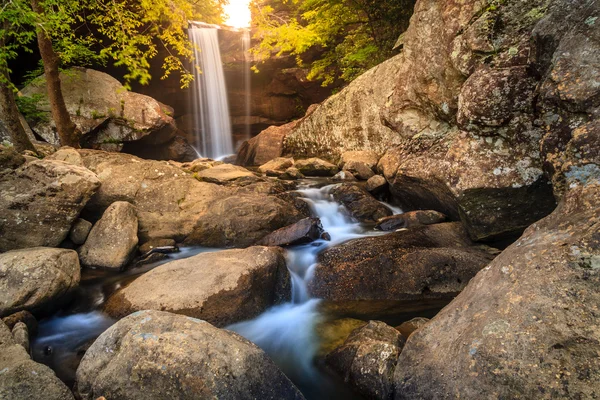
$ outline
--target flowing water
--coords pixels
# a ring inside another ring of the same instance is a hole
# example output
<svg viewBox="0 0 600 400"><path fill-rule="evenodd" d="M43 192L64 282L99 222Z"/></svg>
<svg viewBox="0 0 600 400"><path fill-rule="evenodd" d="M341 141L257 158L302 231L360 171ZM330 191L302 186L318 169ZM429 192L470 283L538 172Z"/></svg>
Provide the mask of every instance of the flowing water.
<svg viewBox="0 0 600 400"><path fill-rule="evenodd" d="M198 150L202 156L217 159L234 153L230 115L225 81L218 39L218 29L210 27L200 27L192 25L187 32L194 47L194 79L192 91L192 97L194 129L200 147Z"/></svg>
<svg viewBox="0 0 600 400"><path fill-rule="evenodd" d="M250 54L251 40L251 34L249 29L244 29L242 35L242 46L244 61L243 76L245 92L245 114L246 118L245 127L245 140L249 140L251 137L250 123L251 123L250 119L252 114L251 109L251 58Z"/></svg>

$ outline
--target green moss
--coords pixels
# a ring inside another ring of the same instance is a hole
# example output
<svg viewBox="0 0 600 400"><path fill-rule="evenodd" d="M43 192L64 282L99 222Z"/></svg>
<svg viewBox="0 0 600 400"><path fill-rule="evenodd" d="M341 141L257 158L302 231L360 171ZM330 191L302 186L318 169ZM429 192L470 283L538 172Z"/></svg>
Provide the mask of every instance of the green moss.
<svg viewBox="0 0 600 400"><path fill-rule="evenodd" d="M45 96L41 94L34 94L31 96L19 96L15 97L15 100L20 113L24 116L27 121L35 123L42 122L49 122L49 113L40 109L41 105L47 104L47 100Z"/></svg>
<svg viewBox="0 0 600 400"><path fill-rule="evenodd" d="M529 20L529 21L534 22L541 20L545 15L547 11L547 7L537 7L532 9L524 16Z"/></svg>
<svg viewBox="0 0 600 400"><path fill-rule="evenodd" d="M106 116L106 115L101 113L96 110L92 110L91 115L92 119L98 119L105 118Z"/></svg>

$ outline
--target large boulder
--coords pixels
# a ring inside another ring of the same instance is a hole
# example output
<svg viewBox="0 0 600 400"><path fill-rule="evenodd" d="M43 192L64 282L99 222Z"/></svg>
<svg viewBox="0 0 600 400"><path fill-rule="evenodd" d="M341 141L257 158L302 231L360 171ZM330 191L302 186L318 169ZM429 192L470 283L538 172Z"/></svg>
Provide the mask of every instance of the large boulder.
<svg viewBox="0 0 600 400"><path fill-rule="evenodd" d="M66 106L72 120L84 135L82 141L89 146L100 146L104 144L121 144L151 136L146 140L147 144L158 145L168 142L177 131L172 116L173 110L150 97L128 91L115 79L106 73L84 68L72 68L60 74L62 92ZM59 145L59 140L55 125L51 118L49 102L43 101L38 104L39 111L47 112L48 118L42 121L32 121L32 129L48 143ZM25 96L43 95L47 96L45 79L42 75L20 91Z"/></svg>
<svg viewBox="0 0 600 400"><path fill-rule="evenodd" d="M127 201L136 207L139 226L138 236L141 242L161 238L170 238L179 243L186 241L189 245L202 245L216 247L251 245L273 231L296 222L304 217L293 205L273 195L268 187L262 191L253 191L251 187L230 187L199 181L185 168L199 165L192 164L180 166L174 163L145 160L129 155L81 149L80 153L87 168L97 173L102 185L86 208L86 212L98 218L114 201Z"/></svg>
<svg viewBox="0 0 600 400"><path fill-rule="evenodd" d="M89 233L84 245L78 249L79 256L82 264L89 267L119 270L125 267L130 260L134 253L138 242L138 222L135 207L127 202L115 202L108 207L101 218L93 227Z"/></svg>
<svg viewBox="0 0 600 400"><path fill-rule="evenodd" d="M390 399L393 393L393 377L397 359L406 341L398 330L380 321L369 321L368 324L353 331L342 345L327 355L326 362L355 390L367 399L381 400Z"/></svg>
<svg viewBox="0 0 600 400"><path fill-rule="evenodd" d="M306 176L317 177L332 177L340 171L337 166L324 160L317 158L310 158L296 161L295 166L302 174Z"/></svg>
<svg viewBox="0 0 600 400"><path fill-rule="evenodd" d="M22 310L31 310L50 309L58 303L65 300L70 293L79 285L80 277L80 266L76 251L70 250L39 247L6 252L0 255L0 318Z"/></svg>
<svg viewBox="0 0 600 400"><path fill-rule="evenodd" d="M310 218L310 217L301 220L294 224L277 230L266 236L258 242L259 245L266 246L284 246L306 244L319 239L323 236L324 232L321 222L319 218Z"/></svg>
<svg viewBox="0 0 600 400"><path fill-rule="evenodd" d="M258 135L251 139L243 143L237 154L236 164L244 166L260 166L274 159L281 157L283 153L283 143L285 137L298 122L292 122L281 126L272 126L263 131Z"/></svg>
<svg viewBox="0 0 600 400"><path fill-rule="evenodd" d="M390 231L422 225L429 225L443 222L447 219L445 215L436 211L430 210L418 210L379 219L374 229L385 231Z"/></svg>
<svg viewBox="0 0 600 400"><path fill-rule="evenodd" d="M211 168L205 169L196 173L196 178L202 181L219 184L223 184L247 177L254 177L255 175L250 171L242 167L229 164L220 164Z"/></svg>
<svg viewBox="0 0 600 400"><path fill-rule="evenodd" d="M600 336L597 306L600 302L599 284L600 252L600 183L573 188L551 215L531 226L519 240L508 248L474 278L460 295L434 318L411 336L398 361L395 377L395 399L442 398L446 397L479 398L598 398L600 383Z"/></svg>
<svg viewBox="0 0 600 400"><path fill-rule="evenodd" d="M45 399L50 400L73 400L74 398L68 387L60 381L49 367L35 362L31 359L25 348L16 342L7 326L0 320L0 399L15 400Z"/></svg>
<svg viewBox="0 0 600 400"><path fill-rule="evenodd" d="M331 194L335 200L344 205L352 217L361 222L374 223L382 218L391 216L393 211L378 201L369 193L356 185L350 184L340 184L331 189Z"/></svg>
<svg viewBox="0 0 600 400"><path fill-rule="evenodd" d="M0 251L38 246L57 247L67 236L75 219L101 184L95 174L84 168L59 161L36 160L27 163L14 170L10 168L0 175L0 207L3 211L0 220Z"/></svg>
<svg viewBox="0 0 600 400"><path fill-rule="evenodd" d="M255 317L266 309L290 296L289 274L286 267L284 253L280 248L252 247L244 250L232 250L200 254L190 258L171 262L158 267L140 277L110 298L105 307L106 312L116 318L125 316L133 312L148 309L168 311L203 319L218 326L223 326Z"/></svg>
<svg viewBox="0 0 600 400"><path fill-rule="evenodd" d="M466 286L470 279L494 258L491 254L474 246L460 223L443 223L434 225L420 226L378 237L356 239L328 249L321 253L308 286L310 294L315 297L324 299L326 305L341 312L351 312L362 315L366 309L371 312L398 311L398 307L411 302L430 300L451 300Z"/></svg>
<svg viewBox="0 0 600 400"><path fill-rule="evenodd" d="M108 399L145 400L170 398L189 399L217 398L222 399L303 399L302 395L266 354L255 345L233 332L218 329L206 322L193 318L157 311L142 311L122 319L102 334L87 351L77 371L77 393L82 399L94 400L101 396Z"/></svg>

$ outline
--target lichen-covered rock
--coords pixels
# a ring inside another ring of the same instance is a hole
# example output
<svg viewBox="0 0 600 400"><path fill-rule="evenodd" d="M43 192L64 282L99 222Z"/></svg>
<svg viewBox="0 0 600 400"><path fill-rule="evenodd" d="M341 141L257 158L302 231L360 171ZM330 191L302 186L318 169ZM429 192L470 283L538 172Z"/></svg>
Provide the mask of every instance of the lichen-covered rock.
<svg viewBox="0 0 600 400"><path fill-rule="evenodd" d="M377 221L375 228L384 231L390 231L422 225L428 225L440 223L445 221L447 217L443 214L436 211L428 210L418 210L383 218Z"/></svg>
<svg viewBox="0 0 600 400"><path fill-rule="evenodd" d="M306 176L317 177L330 177L334 175L340 171L337 166L324 160L317 158L310 158L296 161L295 166L302 174Z"/></svg>
<svg viewBox="0 0 600 400"><path fill-rule="evenodd" d="M324 300L325 305L341 311L362 314L362 309L369 309L371 313L396 308L404 303L417 300L452 299L466 286L470 279L493 259L492 255L474 246L460 223L444 223L432 225L420 226L378 237L351 240L345 243L330 248L321 253L308 286L311 295Z"/></svg>
<svg viewBox="0 0 600 400"><path fill-rule="evenodd" d="M52 370L45 365L34 362L22 345L16 343L8 327L0 320L0 372L0 399L21 400L41 399L54 400L74 400L73 395L66 385L58 379Z"/></svg>
<svg viewBox="0 0 600 400"><path fill-rule="evenodd" d="M0 176L0 208L2 212L0 219L0 251L40 246L57 247L67 236L75 219L101 184L96 175L85 168L58 161L35 160L27 163L14 170L10 170Z"/></svg>
<svg viewBox="0 0 600 400"><path fill-rule="evenodd" d="M72 120L83 134L83 142L90 146L135 141L151 135L150 144L162 144L171 139L176 130L174 120L170 115L173 109L147 96L128 91L115 79L106 73L84 68L73 68L60 74L62 92L66 106ZM55 125L51 117L49 102L40 102L38 108L49 115L48 121L32 121L32 129L49 143L59 146L59 140ZM25 96L41 95L46 96L46 87L45 80L42 75L20 91Z"/></svg>
<svg viewBox="0 0 600 400"><path fill-rule="evenodd" d="M369 321L368 324L353 331L343 344L328 355L325 362L343 377L344 381L350 384L353 389L368 399L381 400L390 399L393 393L393 377L397 359L406 341L397 330L380 321Z"/></svg>
<svg viewBox="0 0 600 400"><path fill-rule="evenodd" d="M6 252L0 255L0 318L22 310L31 310L50 309L58 303L67 299L67 295L78 286L80 278L80 266L77 253L72 250L39 247Z"/></svg>
<svg viewBox="0 0 600 400"><path fill-rule="evenodd" d="M138 243L138 220L134 206L127 202L115 202L109 206L103 214L101 219L95 224L89 233L84 245L78 249L79 256L82 264L89 267L119 270L125 267L132 257Z"/></svg>
<svg viewBox="0 0 600 400"><path fill-rule="evenodd" d="M371 194L356 185L350 184L340 184L332 188L331 193L334 199L344 205L349 212L351 216L362 222L375 222L382 218L392 215L392 211L374 198Z"/></svg>
<svg viewBox="0 0 600 400"><path fill-rule="evenodd" d="M143 275L115 294L106 302L105 311L115 318L123 317L133 312L147 309L168 311L202 319L218 326L223 326L255 317L271 306L290 297L290 284L283 251L279 248L259 247L253 247L242 250L231 250L200 254L193 257L164 264Z"/></svg>
<svg viewBox="0 0 600 400"><path fill-rule="evenodd" d="M290 399L302 400L303 396L265 353L255 345L233 332L217 329L205 321L159 311L142 311L122 319L102 334L87 351L77 371L77 393L82 399L94 400L101 396L108 399L145 400L172 398L182 399L194 399L213 398L237 400L270 399Z"/></svg>
<svg viewBox="0 0 600 400"><path fill-rule="evenodd" d="M596 356L600 350L600 336L597 306L600 302L599 282L600 244L598 233L600 229L600 185L589 184L571 190L552 214L531 226L519 240L508 248L474 278L460 295L427 324L411 336L399 358L394 380L396 399L414 399L451 397L470 398L485 398L491 395L497 398L593 398L598 396L600 384L600 359Z"/></svg>

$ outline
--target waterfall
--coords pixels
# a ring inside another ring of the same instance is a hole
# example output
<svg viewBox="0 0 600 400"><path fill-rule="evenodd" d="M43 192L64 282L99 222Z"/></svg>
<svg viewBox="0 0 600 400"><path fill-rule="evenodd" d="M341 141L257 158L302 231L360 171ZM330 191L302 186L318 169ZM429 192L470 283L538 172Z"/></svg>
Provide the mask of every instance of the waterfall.
<svg viewBox="0 0 600 400"><path fill-rule="evenodd" d="M189 36L194 48L194 71L195 79L193 83L192 96L194 130L196 134L198 149L202 156L216 159L233 153L232 133L226 88L218 38L218 29L202 27L191 26L189 30Z"/></svg>
<svg viewBox="0 0 600 400"><path fill-rule="evenodd" d="M251 59L249 51L251 46L251 35L249 29L244 29L242 37L242 45L244 61L243 77L244 81L245 97L245 140L249 140L251 137L250 127L251 123L250 119L251 117L251 69L250 65L251 63Z"/></svg>

